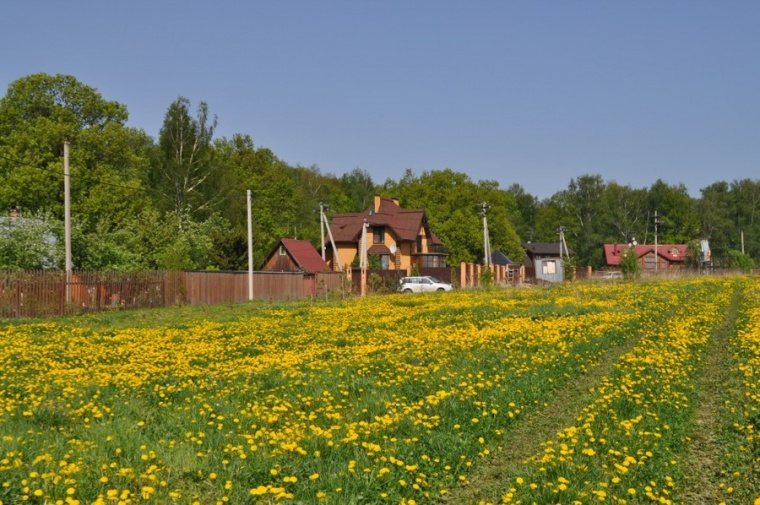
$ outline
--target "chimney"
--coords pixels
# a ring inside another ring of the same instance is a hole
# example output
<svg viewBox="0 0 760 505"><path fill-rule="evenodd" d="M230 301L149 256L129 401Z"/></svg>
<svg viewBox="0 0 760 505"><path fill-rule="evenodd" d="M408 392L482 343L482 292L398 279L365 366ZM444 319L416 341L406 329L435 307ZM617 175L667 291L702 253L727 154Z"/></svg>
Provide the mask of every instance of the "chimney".
<svg viewBox="0 0 760 505"><path fill-rule="evenodd" d="M373 204L374 213L380 212L379 211L380 206L381 202L381 198L383 198L379 195L375 195L374 198L374 206Z"/></svg>

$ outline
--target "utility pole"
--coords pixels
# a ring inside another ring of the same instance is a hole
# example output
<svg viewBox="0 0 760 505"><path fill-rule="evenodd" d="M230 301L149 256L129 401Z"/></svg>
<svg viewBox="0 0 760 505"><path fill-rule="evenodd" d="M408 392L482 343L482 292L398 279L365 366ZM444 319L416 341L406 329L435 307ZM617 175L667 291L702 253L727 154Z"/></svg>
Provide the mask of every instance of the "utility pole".
<svg viewBox="0 0 760 505"><path fill-rule="evenodd" d="M486 202L481 202L481 211L483 219L484 250L484 266L488 267L491 263L491 259L490 240L487 223L487 212L488 206Z"/></svg>
<svg viewBox="0 0 760 505"><path fill-rule="evenodd" d="M323 224L326 229L329 237L332 248L333 262L333 271L334 269L334 264L337 263L339 272L343 272L341 263L340 262L340 257L338 253L330 227L325 214L323 214L322 219ZM323 246L323 252L324 250L324 244ZM323 236L324 238L324 231ZM323 257L324 259L324 252Z"/></svg>
<svg viewBox="0 0 760 505"><path fill-rule="evenodd" d="M324 262L326 259L325 242L324 238L325 234L325 220L324 211L326 207L324 203L320 201L319 204L320 210L320 216L321 238L321 248L322 258Z"/></svg>
<svg viewBox="0 0 760 505"><path fill-rule="evenodd" d="M252 234L252 220L251 191L250 189L246 191L247 209L247 222L248 244L248 286L249 300L253 300L254 296L253 267L253 257Z"/></svg>
<svg viewBox="0 0 760 505"><path fill-rule="evenodd" d="M654 220L655 242L655 274L659 273L658 272L659 257L658 254L658 226L661 222L656 209L654 215Z"/></svg>
<svg viewBox="0 0 760 505"><path fill-rule="evenodd" d="M563 247L564 249L564 253L569 259L569 251L567 247L565 239L565 234L564 236L566 230L565 226L560 226L556 229L559 235L560 245L559 243L560 249L560 259L563 259Z"/></svg>
<svg viewBox="0 0 760 505"><path fill-rule="evenodd" d="M365 296L367 287L367 269L368 265L367 250L367 234L368 222L365 218L362 227L360 266L360 288L361 296Z"/></svg>
<svg viewBox="0 0 760 505"><path fill-rule="evenodd" d="M69 154L69 142L65 140L64 145L64 207L65 229L65 262L66 284L66 302L71 302L72 261L71 244L71 219L70 196L70 177Z"/></svg>

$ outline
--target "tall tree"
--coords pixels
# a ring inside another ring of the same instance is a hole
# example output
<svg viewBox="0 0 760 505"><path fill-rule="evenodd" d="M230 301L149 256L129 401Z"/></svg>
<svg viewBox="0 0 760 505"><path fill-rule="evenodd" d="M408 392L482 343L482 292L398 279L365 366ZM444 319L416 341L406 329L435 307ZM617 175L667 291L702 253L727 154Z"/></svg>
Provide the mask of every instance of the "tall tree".
<svg viewBox="0 0 760 505"><path fill-rule="evenodd" d="M359 212L364 210L372 203L376 190L376 186L369 173L357 167L349 173L343 174L340 178L340 186L349 199L351 207L341 211L345 212Z"/></svg>
<svg viewBox="0 0 760 505"><path fill-rule="evenodd" d="M118 215L132 213L137 205L145 205L141 197L151 140L141 131L126 127L127 113L126 107L114 101L105 100L94 88L84 85L71 76L61 75L34 74L12 82L0 103L0 208L18 207L28 212L50 210L57 219L63 216L62 167L63 142L71 142L71 171L72 211L85 221L93 224L110 214L112 221L118 221Z"/></svg>
<svg viewBox="0 0 760 505"><path fill-rule="evenodd" d="M695 201L690 197L686 188L683 184L675 185L669 185L658 179L648 190L648 231L645 243L654 243L654 211L657 210L660 223L657 230L659 243L687 243L699 235L700 224L696 212Z"/></svg>
<svg viewBox="0 0 760 505"><path fill-rule="evenodd" d="M730 249L736 249L737 241L731 241L738 239L734 234L736 227L733 218L735 209L733 196L728 183L724 181L719 181L701 189L701 198L696 203L700 225L698 238L708 239L711 252L715 260L725 258Z"/></svg>
<svg viewBox="0 0 760 505"><path fill-rule="evenodd" d="M557 195L557 200L565 215L565 220L570 219L572 224L557 223L566 227L566 239L570 247L576 255L578 264L584 266L589 265L595 267L600 266L601 260L600 250L604 240L604 234L601 229L600 210L600 201L605 189L605 184L601 176L597 174L592 175L586 174L570 181L567 189Z"/></svg>
<svg viewBox="0 0 760 505"><path fill-rule="evenodd" d="M52 220L62 221L63 215L63 142L71 143L71 206L74 229L78 243L73 245L73 262L78 268L85 265L98 267L104 264L87 259L106 256L87 249L111 242L116 233L131 234L125 228L128 218L150 208L146 182L153 142L142 130L126 127L127 109L121 103L104 99L94 88L84 85L71 76L61 75L34 74L13 82L0 102L0 209L16 206L25 214L49 213Z"/></svg>
<svg viewBox="0 0 760 505"><path fill-rule="evenodd" d="M599 220L597 229L604 243L628 243L634 238L642 241L645 234L646 224L647 191L643 189L634 189L629 186L622 186L614 182L610 182L606 186L600 198L599 205Z"/></svg>
<svg viewBox="0 0 760 505"><path fill-rule="evenodd" d="M164 196L164 208L172 211L177 215L180 228L186 219L200 216L219 202L219 195L204 191L215 182L212 176L217 169L212 162L213 150L212 138L217 124L216 116L210 117L207 104L200 101L195 118L190 115L190 101L186 98L180 97L168 107L159 136L159 159L153 174L154 187Z"/></svg>
<svg viewBox="0 0 760 505"><path fill-rule="evenodd" d="M740 249L740 239L736 238L740 236L743 231L745 246L745 253L756 259L760 259L760 179L756 180L745 179L733 181L731 185L731 191L733 195L735 204L735 213L736 229L734 230L733 237L737 244L737 249Z"/></svg>
<svg viewBox="0 0 760 505"><path fill-rule="evenodd" d="M517 205L518 214L516 218L513 222L516 231L523 241L532 241L535 234L535 225L539 202L536 196L527 193L520 184L514 183L506 190L511 194Z"/></svg>

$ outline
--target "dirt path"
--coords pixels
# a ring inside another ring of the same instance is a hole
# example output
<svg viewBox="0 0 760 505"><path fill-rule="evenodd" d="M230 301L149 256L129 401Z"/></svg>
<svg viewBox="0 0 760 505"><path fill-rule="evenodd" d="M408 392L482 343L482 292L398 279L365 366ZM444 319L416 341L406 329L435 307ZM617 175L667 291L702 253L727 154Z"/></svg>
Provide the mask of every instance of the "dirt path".
<svg viewBox="0 0 760 505"><path fill-rule="evenodd" d="M589 368L588 373L569 380L553 394L545 407L531 413L503 440L498 451L494 451L493 457L470 477L470 486L455 488L440 501L447 504L476 504L480 502L499 503L501 496L507 487L505 480L514 466L535 453L539 448L538 442L552 438L565 427L574 423L577 416L589 402L589 392L598 385L603 376L612 374L614 365L622 355L633 349L642 336L640 332L636 337L628 339L625 343L609 349L595 365Z"/></svg>
<svg viewBox="0 0 760 505"><path fill-rule="evenodd" d="M712 334L710 343L705 355L699 382L699 390L694 425L689 436L690 440L689 449L686 456L684 472L686 476L683 499L684 503L697 505L718 503L725 499L716 494L719 486L720 463L718 459L721 452L718 437L720 422L719 410L724 396L723 392L725 384L730 380L731 362L730 339L735 329L738 301L738 290L733 298L722 323Z"/></svg>

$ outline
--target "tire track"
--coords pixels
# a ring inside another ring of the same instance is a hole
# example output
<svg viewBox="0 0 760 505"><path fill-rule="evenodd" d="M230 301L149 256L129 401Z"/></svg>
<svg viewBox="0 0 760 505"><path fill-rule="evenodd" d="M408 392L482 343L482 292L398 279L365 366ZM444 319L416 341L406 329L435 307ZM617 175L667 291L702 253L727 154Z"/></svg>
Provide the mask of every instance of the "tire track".
<svg viewBox="0 0 760 505"><path fill-rule="evenodd" d="M471 475L469 485L455 488L441 498L440 503L453 504L499 503L501 495L508 486L507 482L514 467L537 451L539 442L551 438L568 425L573 423L582 410L589 402L589 395L599 383L602 377L613 373L614 366L622 355L632 350L641 339L645 329L641 329L636 335L617 346L610 348L597 363L588 368L588 373L566 381L564 385L554 392L545 406L526 415L525 419L508 434L493 453L493 457Z"/></svg>
<svg viewBox="0 0 760 505"><path fill-rule="evenodd" d="M719 495L720 457L719 429L721 422L719 412L724 395L724 386L731 378L731 370L734 369L730 364L733 358L730 349L730 340L736 330L736 320L740 293L738 288L733 294L732 299L722 323L713 332L707 349L698 383L697 402L693 426L689 435L689 449L687 450L684 469L685 482L682 502L697 505L719 503L726 498Z"/></svg>

